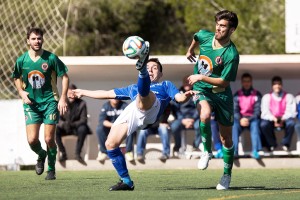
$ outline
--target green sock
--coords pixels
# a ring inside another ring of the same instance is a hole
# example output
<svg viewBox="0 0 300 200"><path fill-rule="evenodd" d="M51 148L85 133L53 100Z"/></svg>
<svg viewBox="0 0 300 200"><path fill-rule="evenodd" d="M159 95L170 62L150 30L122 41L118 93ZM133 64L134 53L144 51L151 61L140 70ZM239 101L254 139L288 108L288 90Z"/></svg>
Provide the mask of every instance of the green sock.
<svg viewBox="0 0 300 200"><path fill-rule="evenodd" d="M224 169L224 174L232 175L231 174L233 165L234 155L234 146L230 147L232 148L227 148L223 146L222 149L223 153Z"/></svg>
<svg viewBox="0 0 300 200"><path fill-rule="evenodd" d="M204 152L210 152L210 153L212 152L211 148L212 140L211 138L212 136L210 123L206 123L200 122L200 128L202 137L201 137L204 148Z"/></svg>
<svg viewBox="0 0 300 200"><path fill-rule="evenodd" d="M46 157L47 156L47 152L43 149L39 140L38 141L38 142L34 144L30 144L30 147L32 150L33 151L39 156L38 159L41 159Z"/></svg>
<svg viewBox="0 0 300 200"><path fill-rule="evenodd" d="M57 149L56 147L52 148L48 148L47 155L48 153L48 171L55 171L55 165L56 161Z"/></svg>

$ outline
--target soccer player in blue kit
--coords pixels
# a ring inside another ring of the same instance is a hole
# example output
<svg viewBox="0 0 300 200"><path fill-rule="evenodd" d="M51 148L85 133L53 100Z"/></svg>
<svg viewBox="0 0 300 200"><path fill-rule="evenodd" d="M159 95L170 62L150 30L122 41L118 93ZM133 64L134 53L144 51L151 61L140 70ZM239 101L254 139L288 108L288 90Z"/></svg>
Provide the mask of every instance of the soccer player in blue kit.
<svg viewBox="0 0 300 200"><path fill-rule="evenodd" d="M140 129L144 129L157 121L170 101L174 100L179 103L185 102L194 95L194 91L188 91L184 93L180 93L175 85L169 81L158 82L163 75L162 70L162 66L158 59L154 58L149 59L149 42L145 41L146 47L144 51L137 62L136 67L139 72L137 84L133 84L122 88L116 88L112 90L97 90L95 91L78 89L74 90L74 95L79 98L83 96L99 99L117 99L126 100L131 99L132 101L115 121L111 129L106 142L107 153L120 178L120 182L109 188L110 191L127 190L134 190L134 184L129 175L124 156L119 147L122 142L127 136Z"/></svg>

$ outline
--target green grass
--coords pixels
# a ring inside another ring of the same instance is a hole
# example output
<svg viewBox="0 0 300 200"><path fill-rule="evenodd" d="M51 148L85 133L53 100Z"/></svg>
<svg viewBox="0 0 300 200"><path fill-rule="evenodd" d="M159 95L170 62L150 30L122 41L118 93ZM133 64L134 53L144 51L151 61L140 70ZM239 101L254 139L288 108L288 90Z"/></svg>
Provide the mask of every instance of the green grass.
<svg viewBox="0 0 300 200"><path fill-rule="evenodd" d="M171 200L180 199L184 200L189 199L248 199L281 200L300 199L300 169L238 169L234 171L230 190L226 191L217 191L215 188L222 174L222 170L208 170L204 171L194 170L131 170L130 173L135 183L135 191L111 192L107 188L118 181L118 177L115 171L57 171L57 180L53 181L44 181L45 173L40 176L35 175L35 171L21 171L17 172L7 171L0 171L0 199L73 199L83 199L87 200L94 199L138 200Z"/></svg>

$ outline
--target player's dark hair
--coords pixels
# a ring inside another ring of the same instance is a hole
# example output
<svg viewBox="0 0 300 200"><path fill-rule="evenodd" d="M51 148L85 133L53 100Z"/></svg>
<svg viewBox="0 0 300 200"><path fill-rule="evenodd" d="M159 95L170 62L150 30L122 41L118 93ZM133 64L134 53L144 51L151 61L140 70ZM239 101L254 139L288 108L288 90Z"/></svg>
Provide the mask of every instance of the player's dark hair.
<svg viewBox="0 0 300 200"><path fill-rule="evenodd" d="M225 10L221 10L223 11L219 11L215 16L215 22L219 21L223 19L228 21L231 28L232 27L236 29L238 25L238 18L236 14L237 13L235 13L231 11Z"/></svg>
<svg viewBox="0 0 300 200"><path fill-rule="evenodd" d="M42 29L40 28L34 27L30 27L32 28L28 28L27 33L27 39L29 39L31 33L33 33L41 35L43 38L43 33L44 33Z"/></svg>
<svg viewBox="0 0 300 200"><path fill-rule="evenodd" d="M77 89L76 85L74 84L70 84L69 87L69 89L73 90Z"/></svg>
<svg viewBox="0 0 300 200"><path fill-rule="evenodd" d="M272 79L271 83L272 83L273 86L275 82L278 82L282 84L282 78L279 76L274 76Z"/></svg>
<svg viewBox="0 0 300 200"><path fill-rule="evenodd" d="M148 59L147 63L150 62L154 62L158 64L160 68L160 72L164 71L163 70L163 68L159 60L157 59L159 58L152 58Z"/></svg>
<svg viewBox="0 0 300 200"><path fill-rule="evenodd" d="M248 78L252 80L252 77L250 73L244 73L243 75L242 73L241 79Z"/></svg>

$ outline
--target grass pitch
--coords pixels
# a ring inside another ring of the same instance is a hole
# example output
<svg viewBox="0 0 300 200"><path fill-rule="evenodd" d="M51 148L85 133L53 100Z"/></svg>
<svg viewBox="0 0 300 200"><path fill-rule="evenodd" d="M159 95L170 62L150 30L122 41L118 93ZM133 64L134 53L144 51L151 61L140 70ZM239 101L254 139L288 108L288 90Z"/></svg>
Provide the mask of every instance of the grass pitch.
<svg viewBox="0 0 300 200"><path fill-rule="evenodd" d="M231 186L230 190L226 191L217 191L215 188L222 174L222 170L211 170L209 169L205 171L195 170L131 170L130 174L135 183L135 191L129 191L109 192L108 188L119 180L115 171L57 171L57 180L51 181L44 181L46 174L37 177L34 171L20 171L16 172L8 171L0 171L0 199L73 199L83 199L87 200L94 199L114 199L119 200L123 199L134 200L171 200L180 199L184 200L191 199L208 199L212 200L223 199L250 199L279 200L300 199L300 169L237 169L233 171Z"/></svg>

